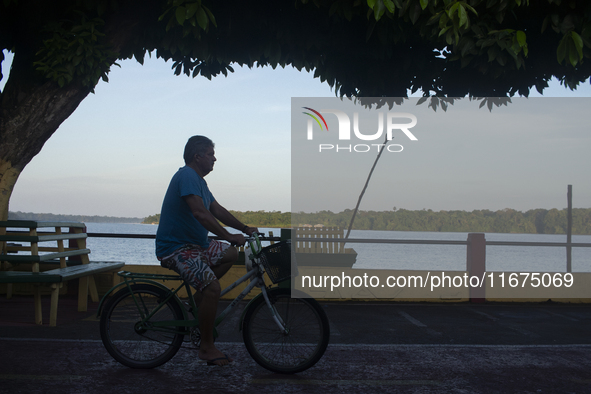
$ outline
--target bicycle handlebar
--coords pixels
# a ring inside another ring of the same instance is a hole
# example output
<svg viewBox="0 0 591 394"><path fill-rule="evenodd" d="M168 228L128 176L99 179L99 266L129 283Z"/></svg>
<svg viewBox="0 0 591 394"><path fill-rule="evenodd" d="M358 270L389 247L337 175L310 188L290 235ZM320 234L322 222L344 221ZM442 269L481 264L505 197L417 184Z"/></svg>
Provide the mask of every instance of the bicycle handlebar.
<svg viewBox="0 0 591 394"><path fill-rule="evenodd" d="M246 243L251 242L249 241L254 241L260 238L265 236L265 233L261 232L256 232L252 234L254 235L249 236L245 235L244 236ZM237 244L233 242L230 244L233 246L237 246Z"/></svg>
<svg viewBox="0 0 591 394"><path fill-rule="evenodd" d="M264 233L260 232L256 232L251 235L252 236L245 237L246 241L255 255L259 253L261 251L262 247L261 242L259 236L264 236Z"/></svg>
<svg viewBox="0 0 591 394"><path fill-rule="evenodd" d="M245 246L250 246L251 250L255 253L255 255L259 253L261 251L262 247L260 239L260 237L262 237L266 234L262 232L256 232L249 236L244 236L245 240ZM237 244L235 243L231 243L232 246L237 246Z"/></svg>
<svg viewBox="0 0 591 394"><path fill-rule="evenodd" d="M252 234L254 235L249 236L245 236L245 239L248 240L254 240L255 238L257 239L265 236L265 233L261 232L256 232Z"/></svg>

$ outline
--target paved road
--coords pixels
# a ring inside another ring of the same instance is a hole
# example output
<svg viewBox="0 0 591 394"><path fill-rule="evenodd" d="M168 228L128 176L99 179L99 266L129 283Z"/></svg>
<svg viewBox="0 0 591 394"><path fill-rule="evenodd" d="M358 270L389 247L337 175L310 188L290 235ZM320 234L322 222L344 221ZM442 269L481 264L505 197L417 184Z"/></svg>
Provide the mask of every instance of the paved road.
<svg viewBox="0 0 591 394"><path fill-rule="evenodd" d="M175 392L247 393L388 393L392 392L411 393L591 393L591 306L550 304L486 304L482 305L464 304L438 305L433 304L343 303L326 303L324 307L330 319L332 332L331 343L324 357L315 367L296 375L273 374L258 366L248 355L232 321L221 335L219 346L236 359L232 366L222 368L206 366L196 360L195 350L183 349L168 363L154 370L134 370L121 366L107 354L100 341L97 322L92 313L59 313L57 328L39 327L8 317L15 303L0 302L2 313L0 320L0 393L153 393L174 388ZM69 301L60 299L61 309L74 305L66 305ZM240 311L230 317L236 322Z"/></svg>

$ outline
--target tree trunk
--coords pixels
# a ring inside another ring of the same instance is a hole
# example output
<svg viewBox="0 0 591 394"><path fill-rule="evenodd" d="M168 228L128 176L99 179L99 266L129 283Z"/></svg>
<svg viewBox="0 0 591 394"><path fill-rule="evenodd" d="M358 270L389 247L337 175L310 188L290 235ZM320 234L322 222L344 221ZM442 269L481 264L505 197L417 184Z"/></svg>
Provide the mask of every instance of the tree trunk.
<svg viewBox="0 0 591 394"><path fill-rule="evenodd" d="M84 86L74 81L60 88L57 83L40 76L33 66L37 44L34 40L27 44L20 45L15 52L8 81L0 95L0 220L7 220L10 197L18 177L24 168L40 151L45 143L65 120L73 113L81 102L92 90L95 86ZM123 3L105 16L104 43L115 54L125 53L124 58L131 56L133 47L138 53L144 53L145 49L137 50L138 45L142 49L142 45L133 41L156 23L162 11L161 0L130 0ZM108 63L112 64L117 60L114 56Z"/></svg>
<svg viewBox="0 0 591 394"><path fill-rule="evenodd" d="M9 200L18 177L24 168L41 149L45 143L59 127L74 111L92 89L73 84L62 87L51 81L41 81L32 66L30 54L20 52L14 56L9 78L0 96L0 220L6 220L8 216Z"/></svg>

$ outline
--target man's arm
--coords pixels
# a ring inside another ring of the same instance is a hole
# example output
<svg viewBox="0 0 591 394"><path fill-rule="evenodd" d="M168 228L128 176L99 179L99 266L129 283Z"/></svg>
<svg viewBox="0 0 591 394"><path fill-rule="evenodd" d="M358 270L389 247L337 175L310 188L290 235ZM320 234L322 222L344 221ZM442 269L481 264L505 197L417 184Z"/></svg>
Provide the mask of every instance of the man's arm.
<svg viewBox="0 0 591 394"><path fill-rule="evenodd" d="M207 210L201 197L195 195L183 196L184 200L188 205L193 215L207 230L220 237L234 244L241 246L245 244L245 240L243 234L230 234L224 227L220 225L213 213ZM211 203L210 209L215 205L219 205L214 202ZM227 213L233 217L229 212Z"/></svg>
<svg viewBox="0 0 591 394"><path fill-rule="evenodd" d="M258 228L254 227L249 227L241 222L227 210L216 201L214 200L210 206L210 210L213 215L223 223L233 228L249 235L251 235L255 232L258 232Z"/></svg>

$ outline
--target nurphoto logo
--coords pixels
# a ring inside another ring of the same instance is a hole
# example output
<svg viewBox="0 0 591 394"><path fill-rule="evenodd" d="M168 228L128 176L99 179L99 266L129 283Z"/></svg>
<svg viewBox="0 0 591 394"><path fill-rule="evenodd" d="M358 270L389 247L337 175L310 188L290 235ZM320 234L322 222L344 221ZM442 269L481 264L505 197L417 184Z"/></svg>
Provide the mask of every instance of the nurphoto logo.
<svg viewBox="0 0 591 394"><path fill-rule="evenodd" d="M409 140L414 141L418 140L413 133L409 130L417 124L417 120L416 116L410 113L386 112L388 113L377 112L378 127L376 132L366 134L361 132L360 127L359 112L353 112L353 127L351 127L351 120L348 114L340 110L332 109L321 109L320 111L307 107L301 107L310 112L302 112L311 118L307 120L307 140L314 140L314 129L316 124L321 132L329 132L328 124L323 114L331 114L335 115L338 122L338 141L350 141L352 136L351 128L354 135L358 140L365 141L374 141L383 139L384 129L386 130L386 136L383 143L343 144L319 144L319 153L330 151L335 152L368 152L375 149L379 152L385 147L388 152L402 152L403 146L399 144L388 144L387 142L393 140L395 131L401 131ZM400 122L405 119L411 122ZM363 128L366 133L368 128ZM386 124L384 128L384 118Z"/></svg>

